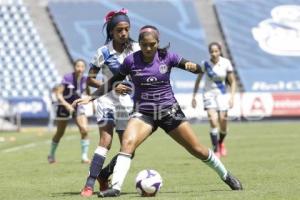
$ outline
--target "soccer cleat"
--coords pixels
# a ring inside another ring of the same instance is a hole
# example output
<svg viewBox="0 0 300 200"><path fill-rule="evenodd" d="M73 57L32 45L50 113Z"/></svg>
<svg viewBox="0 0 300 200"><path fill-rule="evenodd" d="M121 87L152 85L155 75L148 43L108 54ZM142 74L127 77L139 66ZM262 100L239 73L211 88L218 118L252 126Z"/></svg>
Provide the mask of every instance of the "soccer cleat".
<svg viewBox="0 0 300 200"><path fill-rule="evenodd" d="M111 188L109 189L108 189L102 192L99 192L98 197L104 198L107 197L115 197L120 196L120 191L116 189Z"/></svg>
<svg viewBox="0 0 300 200"><path fill-rule="evenodd" d="M223 181L233 190L243 190L243 188L241 182L239 180L229 173L228 173L225 180Z"/></svg>
<svg viewBox="0 0 300 200"><path fill-rule="evenodd" d="M88 186L85 186L81 191L80 195L83 197L91 197L93 194L93 188Z"/></svg>
<svg viewBox="0 0 300 200"><path fill-rule="evenodd" d="M48 155L47 159L49 164L57 163L56 162L55 157L50 155Z"/></svg>
<svg viewBox="0 0 300 200"><path fill-rule="evenodd" d="M86 164L90 164L92 162L88 159L86 160L81 160L81 163Z"/></svg>
<svg viewBox="0 0 300 200"><path fill-rule="evenodd" d="M224 143L220 143L219 146L219 151L221 156L226 156L227 154L227 150Z"/></svg>
<svg viewBox="0 0 300 200"><path fill-rule="evenodd" d="M98 175L97 180L99 184L99 188L100 192L107 190L109 187L109 180L107 179L100 178Z"/></svg>

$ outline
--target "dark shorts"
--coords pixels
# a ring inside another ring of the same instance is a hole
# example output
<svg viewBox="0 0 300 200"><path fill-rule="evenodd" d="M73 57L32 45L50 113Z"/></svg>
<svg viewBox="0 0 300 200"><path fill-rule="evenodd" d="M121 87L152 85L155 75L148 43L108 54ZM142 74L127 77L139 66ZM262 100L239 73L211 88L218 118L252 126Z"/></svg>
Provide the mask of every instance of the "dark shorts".
<svg viewBox="0 0 300 200"><path fill-rule="evenodd" d="M172 107L168 109L162 111L156 114L151 113L139 112L134 112L131 114L131 118L138 118L145 122L146 123L150 124L153 128L153 132L159 127L163 129L166 133L168 133L178 127L182 122L186 121L186 119L185 115L178 104L177 106L177 104Z"/></svg>
<svg viewBox="0 0 300 200"><path fill-rule="evenodd" d="M72 115L70 113L63 105L58 105L57 108L56 113L56 117L58 120L61 119L68 119L73 117L74 118L79 115L84 114L84 109L85 108L81 107L76 108Z"/></svg>

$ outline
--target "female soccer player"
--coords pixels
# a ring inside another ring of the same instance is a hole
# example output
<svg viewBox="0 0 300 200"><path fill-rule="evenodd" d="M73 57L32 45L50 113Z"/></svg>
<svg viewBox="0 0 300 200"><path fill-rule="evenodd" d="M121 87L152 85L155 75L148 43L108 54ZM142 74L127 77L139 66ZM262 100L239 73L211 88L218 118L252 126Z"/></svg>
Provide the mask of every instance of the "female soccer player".
<svg viewBox="0 0 300 200"><path fill-rule="evenodd" d="M59 86L56 86L55 90L57 98L59 105L57 106L56 121L57 129L55 134L52 139L52 142L50 148L50 152L48 156L48 161L50 164L56 162L55 155L56 150L60 140L64 134L69 118L74 116L77 127L78 126L81 136L81 159L82 163L90 163L88 156L89 141L87 128L88 122L87 118L85 114L85 110L83 106L78 106L75 110L72 106L71 103L75 100L81 97L83 93L87 90L86 83L87 77L83 75L86 65L84 60L79 59L74 62L74 72L64 75L62 82Z"/></svg>
<svg viewBox="0 0 300 200"><path fill-rule="evenodd" d="M93 94L95 96L79 99L74 101L73 106L85 104L110 90L120 81L124 79L127 75L131 76L135 89L133 97L134 101L134 112L131 116L124 133L121 149L117 159L112 179L112 188L99 193L99 197L106 197L119 196L122 185L131 164L131 156L137 147L160 126L168 135L185 148L188 152L208 165L216 171L223 181L227 184L234 190L241 190L242 186L238 179L231 175L213 152L201 144L199 142L196 135L190 125L185 119L185 116L175 98L170 83L170 73L172 68L176 67L196 73L202 73L200 66L184 59L176 54L167 51L168 47L164 48L159 48L159 32L156 27L147 25L140 29L139 40L141 51L136 52L126 57L123 63L120 67L120 71L103 85Z"/></svg>
<svg viewBox="0 0 300 200"><path fill-rule="evenodd" d="M85 185L81 192L81 196L88 197L92 196L96 178L99 182L100 186L100 191L108 189L108 178L112 173L117 158L117 154L106 167L102 169L103 164L107 153L111 146L113 136L114 126L119 137L120 145L122 140L122 136L129 118L129 114L132 110L133 104L131 97L128 93L131 89L128 84L129 82L123 82L123 84L119 84L115 89L115 91L110 92L96 100L96 114L99 127L100 138L98 146L95 151L90 167L89 175ZM127 10L123 9L122 10L109 12L105 17L106 21L103 28L106 28L106 40L105 45L99 48L92 62L89 72L88 85L98 88L103 83L95 78L100 71L105 80L118 73L120 64L121 64L126 56L140 49L138 43L134 42L129 36L130 26L130 21L127 15Z"/></svg>
<svg viewBox="0 0 300 200"><path fill-rule="evenodd" d="M222 156L226 156L227 152L224 143L224 139L227 134L227 113L228 109L233 107L234 101L234 97L236 88L236 84L235 77L233 72L233 68L230 61L222 56L221 45L218 43L214 42L209 45L209 52L211 56L210 61L202 62L201 70L205 73L205 82L203 98L204 109L206 110L209 118L211 129L210 133L213 149L215 153L218 157ZM201 72L197 78L194 89L192 101L192 107L196 107L197 103L195 98L199 87L199 84L203 74ZM227 79L231 89L229 99L226 90L226 81Z"/></svg>

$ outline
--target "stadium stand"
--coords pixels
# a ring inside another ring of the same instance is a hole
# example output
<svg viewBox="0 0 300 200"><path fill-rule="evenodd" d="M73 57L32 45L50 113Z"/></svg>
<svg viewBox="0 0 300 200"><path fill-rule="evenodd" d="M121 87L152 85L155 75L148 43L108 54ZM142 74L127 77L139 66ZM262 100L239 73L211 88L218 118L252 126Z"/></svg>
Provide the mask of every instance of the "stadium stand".
<svg viewBox="0 0 300 200"><path fill-rule="evenodd" d="M0 96L0 131L19 131L20 129L21 123L21 118L20 114L17 109L12 107L11 105L7 100L3 99Z"/></svg>
<svg viewBox="0 0 300 200"><path fill-rule="evenodd" d="M0 46L0 80L1 84L0 89L0 97L8 100L12 107L16 107L23 117L32 117L36 118L49 116L46 108L47 106L44 100L49 94L50 88L60 80L60 75L52 62L45 47L41 41L41 39L32 21L27 8L21 0L10 0L0 5L0 31L1 35Z"/></svg>
<svg viewBox="0 0 300 200"><path fill-rule="evenodd" d="M276 0L270 1L250 0L214 0L217 14L230 52L243 85L246 92L275 92L296 91L300 91L300 81L299 79L300 69L299 65L300 61L300 28L299 24L300 16L300 4L299 0Z"/></svg>
<svg viewBox="0 0 300 200"><path fill-rule="evenodd" d="M37 97L43 97L53 84L55 84L59 79L59 75L40 39L40 37L35 28L32 22L26 7L24 6L22 1L14 1L10 4L0 5L0 15L1 20L0 23L1 39L0 43L1 47L1 57L0 68L1 74L0 78L1 84L0 96L4 98Z"/></svg>
<svg viewBox="0 0 300 200"><path fill-rule="evenodd" d="M195 7L194 0L187 0L183 1L177 0L152 1L148 0L138 1L140 0L118 0L112 1L104 0L102 1L51 1L48 5L49 12L53 19L69 53L73 59L80 57L90 61L96 50L96 49L103 45L105 37L102 33L102 26L104 22L104 17L107 12L111 10L118 10L124 7L129 10L129 15L131 19L132 37L136 40L138 33L138 29L142 26L148 24L154 25L159 28L161 35L161 45L167 45L169 41L171 44L171 50L189 59L199 62L208 57L204 32L203 28L199 22ZM188 73L183 73L179 70L175 70L172 74L173 84L175 92L191 93L194 85L195 75Z"/></svg>

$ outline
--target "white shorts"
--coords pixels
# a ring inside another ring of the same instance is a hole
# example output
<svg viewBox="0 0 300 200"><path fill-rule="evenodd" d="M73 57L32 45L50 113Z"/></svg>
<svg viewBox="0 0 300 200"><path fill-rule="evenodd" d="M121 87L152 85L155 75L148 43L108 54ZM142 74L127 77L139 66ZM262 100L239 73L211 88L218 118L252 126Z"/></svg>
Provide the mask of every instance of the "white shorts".
<svg viewBox="0 0 300 200"><path fill-rule="evenodd" d="M229 108L229 98L227 94L219 94L207 92L205 92L203 96L203 101L204 109L206 110L210 109L214 109L218 111L227 111Z"/></svg>
<svg viewBox="0 0 300 200"><path fill-rule="evenodd" d="M112 123L115 125L116 131L121 131L125 130L127 123L129 119L129 114L132 112L133 108L133 102L130 96L131 95L122 95L113 97L112 95L106 95L99 98L95 101L96 115L98 125L104 125L108 123Z"/></svg>

